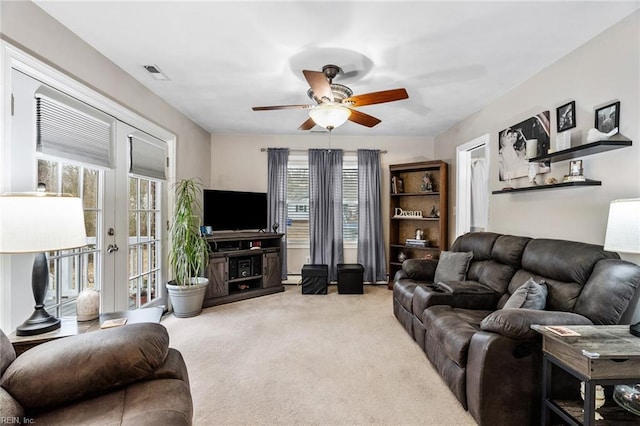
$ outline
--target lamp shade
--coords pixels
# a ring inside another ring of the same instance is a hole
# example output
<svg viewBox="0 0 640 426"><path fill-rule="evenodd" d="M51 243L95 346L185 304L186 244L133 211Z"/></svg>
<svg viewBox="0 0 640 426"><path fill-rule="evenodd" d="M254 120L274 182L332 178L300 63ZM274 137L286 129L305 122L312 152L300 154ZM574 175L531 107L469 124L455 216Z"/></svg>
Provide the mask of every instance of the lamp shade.
<svg viewBox="0 0 640 426"><path fill-rule="evenodd" d="M75 248L87 245L82 202L81 198L41 193L29 193L27 194L7 194L0 196L0 253L34 253Z"/></svg>
<svg viewBox="0 0 640 426"><path fill-rule="evenodd" d="M310 110L309 115L317 125L324 127L331 130L345 123L348 119L351 113L349 109L343 106L333 103L324 103Z"/></svg>
<svg viewBox="0 0 640 426"><path fill-rule="evenodd" d="M640 254L640 198L638 199L627 199L615 200L610 203L610 207L604 246L605 250L627 253L633 253Z"/></svg>

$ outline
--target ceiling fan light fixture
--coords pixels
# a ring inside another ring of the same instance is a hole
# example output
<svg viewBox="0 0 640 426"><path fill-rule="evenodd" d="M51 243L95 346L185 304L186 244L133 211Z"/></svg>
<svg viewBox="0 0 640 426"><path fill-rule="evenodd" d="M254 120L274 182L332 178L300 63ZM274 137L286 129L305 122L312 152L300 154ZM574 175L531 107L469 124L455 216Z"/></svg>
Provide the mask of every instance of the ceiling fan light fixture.
<svg viewBox="0 0 640 426"><path fill-rule="evenodd" d="M310 118L318 125L331 130L340 126L347 121L351 113L350 109L346 107L333 103L324 103L310 110L309 113Z"/></svg>

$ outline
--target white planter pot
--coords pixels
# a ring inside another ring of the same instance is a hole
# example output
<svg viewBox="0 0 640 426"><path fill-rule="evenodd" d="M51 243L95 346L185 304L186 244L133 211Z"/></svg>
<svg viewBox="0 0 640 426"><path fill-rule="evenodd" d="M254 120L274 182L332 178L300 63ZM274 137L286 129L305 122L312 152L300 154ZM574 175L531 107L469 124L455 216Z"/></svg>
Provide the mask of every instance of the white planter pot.
<svg viewBox="0 0 640 426"><path fill-rule="evenodd" d="M197 283L195 285L183 286L179 286L168 284L166 285L175 316L179 318L185 318L197 316L201 311L208 284L208 278L197 277L190 280Z"/></svg>

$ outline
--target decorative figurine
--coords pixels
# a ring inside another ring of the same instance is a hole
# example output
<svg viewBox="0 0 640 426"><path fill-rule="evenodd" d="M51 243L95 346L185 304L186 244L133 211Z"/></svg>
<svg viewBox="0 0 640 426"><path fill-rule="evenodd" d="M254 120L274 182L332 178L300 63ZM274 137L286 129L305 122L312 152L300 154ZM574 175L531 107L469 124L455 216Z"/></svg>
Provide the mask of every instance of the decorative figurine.
<svg viewBox="0 0 640 426"><path fill-rule="evenodd" d="M416 229L415 233L416 231L415 239L419 240L423 240L423 230L421 229Z"/></svg>
<svg viewBox="0 0 640 426"><path fill-rule="evenodd" d="M439 217L439 213L435 205L434 205L431 210L429 217L433 218L437 218Z"/></svg>
<svg viewBox="0 0 640 426"><path fill-rule="evenodd" d="M433 190L433 184L431 180L431 178L428 172L426 172L423 177L423 181L420 188L421 192L432 192Z"/></svg>

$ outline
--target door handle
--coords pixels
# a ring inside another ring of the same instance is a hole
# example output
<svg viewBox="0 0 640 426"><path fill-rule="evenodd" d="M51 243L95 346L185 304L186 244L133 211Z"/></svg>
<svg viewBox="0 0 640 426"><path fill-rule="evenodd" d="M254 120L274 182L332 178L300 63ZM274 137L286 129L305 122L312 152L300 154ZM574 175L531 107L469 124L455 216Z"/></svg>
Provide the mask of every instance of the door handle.
<svg viewBox="0 0 640 426"><path fill-rule="evenodd" d="M107 247L107 251L108 253L112 253L115 252L119 250L119 247L117 245L113 244L109 244Z"/></svg>

